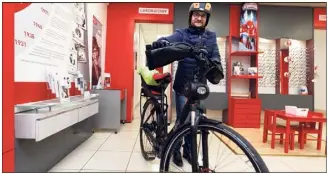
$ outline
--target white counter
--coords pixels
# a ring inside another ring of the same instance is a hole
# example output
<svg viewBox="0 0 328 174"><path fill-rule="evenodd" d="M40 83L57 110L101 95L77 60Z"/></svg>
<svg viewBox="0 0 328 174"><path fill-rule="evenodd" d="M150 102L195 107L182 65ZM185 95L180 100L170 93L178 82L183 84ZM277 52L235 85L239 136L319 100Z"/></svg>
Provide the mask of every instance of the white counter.
<svg viewBox="0 0 328 174"><path fill-rule="evenodd" d="M56 133L88 118L98 113L99 111L99 106L98 99L96 98L84 100L83 97L73 97L69 103L57 103L59 100L44 101L44 103L48 102L56 103L53 107L51 105L51 110L47 107L41 109L23 112L17 113L15 115L15 137L21 139L35 139L35 141L40 141Z"/></svg>

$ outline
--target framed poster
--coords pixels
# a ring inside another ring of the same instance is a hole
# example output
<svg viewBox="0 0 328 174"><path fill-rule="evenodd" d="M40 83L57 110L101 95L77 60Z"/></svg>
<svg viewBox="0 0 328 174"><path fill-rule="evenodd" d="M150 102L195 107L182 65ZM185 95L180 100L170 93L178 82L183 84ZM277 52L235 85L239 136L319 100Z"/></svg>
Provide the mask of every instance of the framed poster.
<svg viewBox="0 0 328 174"><path fill-rule="evenodd" d="M257 3L244 3L242 6L241 12L240 23L240 35L239 50L242 51L256 51L257 35L258 32L257 27L257 13L258 7Z"/></svg>
<svg viewBox="0 0 328 174"><path fill-rule="evenodd" d="M100 83L102 84L102 71L101 67L103 67L102 64L104 62L100 61L103 60L102 57L104 55L101 55L102 45L102 25L99 21L94 15L93 18L93 25L92 48L92 86L97 85Z"/></svg>

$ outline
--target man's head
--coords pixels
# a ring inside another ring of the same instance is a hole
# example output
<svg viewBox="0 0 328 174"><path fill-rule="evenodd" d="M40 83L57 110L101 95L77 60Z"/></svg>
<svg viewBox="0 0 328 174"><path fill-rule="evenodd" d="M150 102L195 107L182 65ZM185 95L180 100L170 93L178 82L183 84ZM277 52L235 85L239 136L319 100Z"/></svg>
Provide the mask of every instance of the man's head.
<svg viewBox="0 0 328 174"><path fill-rule="evenodd" d="M200 3L192 3L189 10L189 25L193 26L194 27L200 28L204 28L207 26L209 19L209 18L211 14L211 5L210 3L206 3L202 2Z"/></svg>

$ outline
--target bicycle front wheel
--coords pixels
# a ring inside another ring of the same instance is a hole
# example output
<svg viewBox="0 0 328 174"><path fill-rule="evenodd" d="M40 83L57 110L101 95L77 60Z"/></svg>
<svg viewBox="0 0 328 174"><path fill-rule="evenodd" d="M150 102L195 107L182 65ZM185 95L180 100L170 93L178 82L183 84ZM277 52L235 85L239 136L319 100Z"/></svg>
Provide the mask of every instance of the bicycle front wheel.
<svg viewBox="0 0 328 174"><path fill-rule="evenodd" d="M198 160L198 172L247 172L268 173L269 171L261 157L251 144L243 137L238 133L224 124L211 120L204 119L199 123L197 137ZM192 167L187 160L183 159L183 166L181 169L172 162L173 154L177 147L184 137L190 135L191 131L190 125L186 124L180 127L168 140L163 153L160 164L160 172L192 172ZM206 135L206 138L201 139L205 132L213 134L210 135ZM204 168L203 164L204 164L208 167ZM204 143L205 139L209 141ZM223 149L217 149L217 147L221 148Z"/></svg>

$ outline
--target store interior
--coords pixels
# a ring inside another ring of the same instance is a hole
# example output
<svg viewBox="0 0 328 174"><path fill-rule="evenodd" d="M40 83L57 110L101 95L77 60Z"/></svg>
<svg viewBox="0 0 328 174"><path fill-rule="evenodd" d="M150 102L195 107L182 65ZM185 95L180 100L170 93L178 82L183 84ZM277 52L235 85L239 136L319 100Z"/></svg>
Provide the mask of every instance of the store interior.
<svg viewBox="0 0 328 174"><path fill-rule="evenodd" d="M3 45L3 71L6 75L3 79L3 161L2 172L31 172L35 173L56 172L82 172L86 173L111 172L159 172L161 159L157 158L153 160L144 160L141 133L144 129L142 115L147 99L142 84L141 71L147 67L146 46L163 37L171 35L178 29L187 27L188 11L191 3L173 2L175 3L70 3L66 5L54 3L3 3L3 19L8 25L2 29L7 34L3 41L10 44ZM327 65L326 3L248 3L249 6L256 4L256 10L252 9L247 11L241 3L211 3L212 12L208 28L216 33L216 40L225 77L216 86L208 81L209 95L203 102L206 109L206 117L225 125L246 139L262 158L270 172L327 172L327 130L326 125ZM209 159L215 161L209 165L224 172L251 172L243 150L227 139L209 134ZM163 67L154 69L158 73L170 73L173 79L164 92L167 97L167 113L168 131L172 130L176 121L176 95L173 84L178 66L178 60ZM190 164L183 158L184 167L171 169L175 172L192 172ZM255 22L256 30L250 30L250 24L241 24L243 20ZM244 32L256 32L251 40L245 39Z"/></svg>

